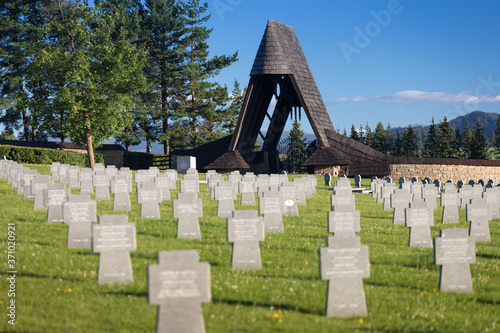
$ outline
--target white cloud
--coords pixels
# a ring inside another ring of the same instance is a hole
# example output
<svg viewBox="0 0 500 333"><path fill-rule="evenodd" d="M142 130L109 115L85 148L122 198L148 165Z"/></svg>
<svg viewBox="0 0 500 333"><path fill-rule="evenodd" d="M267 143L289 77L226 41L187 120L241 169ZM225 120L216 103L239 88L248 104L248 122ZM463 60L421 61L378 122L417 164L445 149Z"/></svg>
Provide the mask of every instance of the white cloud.
<svg viewBox="0 0 500 333"><path fill-rule="evenodd" d="M500 95L494 96L476 96L469 93L463 92L455 94L440 92L428 92L412 90L411 90L397 92L392 94L368 97L363 96L345 97L338 98L328 103L328 104L332 104L350 102L358 102L370 100L380 101L388 103L420 102L431 102L454 103L468 104L487 103L495 103L500 102Z"/></svg>

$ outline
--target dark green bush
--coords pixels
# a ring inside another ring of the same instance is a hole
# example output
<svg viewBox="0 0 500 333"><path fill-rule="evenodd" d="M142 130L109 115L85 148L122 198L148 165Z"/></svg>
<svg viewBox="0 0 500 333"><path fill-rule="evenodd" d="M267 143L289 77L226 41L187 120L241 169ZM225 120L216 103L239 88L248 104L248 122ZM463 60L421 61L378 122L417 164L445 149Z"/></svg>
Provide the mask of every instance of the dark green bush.
<svg viewBox="0 0 500 333"><path fill-rule="evenodd" d="M10 160L16 161L17 163L36 164L50 164L53 162L61 162L59 163L74 165L82 167L89 167L88 155L82 153L51 149L39 148L23 147L4 145L0 145L0 158L3 156ZM95 153L95 163L105 163L102 154Z"/></svg>

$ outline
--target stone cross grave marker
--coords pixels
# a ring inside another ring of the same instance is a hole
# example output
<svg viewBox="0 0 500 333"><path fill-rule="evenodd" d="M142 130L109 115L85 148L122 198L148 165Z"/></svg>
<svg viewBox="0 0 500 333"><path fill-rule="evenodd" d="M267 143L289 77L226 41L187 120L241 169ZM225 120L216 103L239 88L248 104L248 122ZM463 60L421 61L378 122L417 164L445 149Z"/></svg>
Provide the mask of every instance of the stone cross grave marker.
<svg viewBox="0 0 500 333"><path fill-rule="evenodd" d="M215 200L215 188L219 182L224 182L224 179L222 175L218 174L213 174L215 175L212 175L207 183L208 188L209 186L210 192L210 196L211 200Z"/></svg>
<svg viewBox="0 0 500 333"><path fill-rule="evenodd" d="M391 203L391 199L390 201L391 196L396 190L396 184L394 183L387 183L382 187L380 196L383 204L383 210L387 211L392 210Z"/></svg>
<svg viewBox="0 0 500 333"><path fill-rule="evenodd" d="M437 203L436 199L438 195L438 193L436 187L432 184L425 184L422 188L422 197L424 198L424 202L428 203L432 210L436 210L437 208Z"/></svg>
<svg viewBox="0 0 500 333"><path fill-rule="evenodd" d="M288 216L298 216L297 197L297 187L292 183L283 183L279 188L280 193L283 197L283 201L284 205L282 211L283 211L283 215Z"/></svg>
<svg viewBox="0 0 500 333"><path fill-rule="evenodd" d="M459 223L459 218L458 209L459 201L458 192L455 192L448 190L441 192L441 206L443 206L442 223Z"/></svg>
<svg viewBox="0 0 500 333"><path fill-rule="evenodd" d="M467 204L469 204L473 196L473 192L472 187L471 185L463 185L459 190L459 194L460 206L462 209L466 209Z"/></svg>
<svg viewBox="0 0 500 333"><path fill-rule="evenodd" d="M218 203L217 210L217 216L220 217L227 218L232 216L232 212L235 210L234 205L234 201L237 197L236 191L235 193L234 188L230 182L219 182L215 189L215 199Z"/></svg>
<svg viewBox="0 0 500 333"><path fill-rule="evenodd" d="M360 245L360 238L356 236L349 238L345 238L327 237L327 247L319 247L320 273L320 279L328 281L326 304L326 316L337 316L341 317L362 316L367 316L367 311L366 302L362 279L370 276L368 249L367 245Z"/></svg>
<svg viewBox="0 0 500 333"><path fill-rule="evenodd" d="M44 190L45 201L47 208L47 223L61 223L64 221L63 214L63 202L67 201L67 198L69 194L69 189L67 189L65 184L57 183L59 184L49 184L48 188Z"/></svg>
<svg viewBox="0 0 500 333"><path fill-rule="evenodd" d="M410 207L411 199L411 194L409 190L403 189L397 189L390 195L391 206L394 210L393 219L393 224L405 224L405 210Z"/></svg>
<svg viewBox="0 0 500 333"><path fill-rule="evenodd" d="M415 202L410 203L410 208L406 208L406 226L410 228L409 237L409 247L420 247L424 248L433 246L432 241L430 230L430 226L434 226L433 212L427 203Z"/></svg>
<svg viewBox="0 0 500 333"><path fill-rule="evenodd" d="M34 179L38 174L36 170L30 170L22 174L21 185L23 188L22 195L23 193L23 198L26 200L34 200L34 195L31 190L33 190L32 189L31 185Z"/></svg>
<svg viewBox="0 0 500 333"><path fill-rule="evenodd" d="M100 171L104 171L105 173L105 169L106 169L104 164L102 163L95 163L94 168L94 172Z"/></svg>
<svg viewBox="0 0 500 333"><path fill-rule="evenodd" d="M489 221L491 218L491 209L486 200L481 198L476 199L472 199L470 204L467 205L466 212L466 217L468 221L470 221L469 233L470 237L477 241L483 242L487 242L491 241L489 226Z"/></svg>
<svg viewBox="0 0 500 333"><path fill-rule="evenodd" d="M53 180L55 181L59 181L59 170L61 163L59 162L54 162L50 164L49 170Z"/></svg>
<svg viewBox="0 0 500 333"><path fill-rule="evenodd" d="M244 206L251 206L256 204L255 201L256 184L255 180L250 180L247 178L245 176L243 180L239 182L239 193L241 193L241 205Z"/></svg>
<svg viewBox="0 0 500 333"><path fill-rule="evenodd" d="M93 182L95 189L95 200L109 201L110 199L110 191L109 193L110 180L106 172L104 170L102 171L95 171L93 177Z"/></svg>
<svg viewBox="0 0 500 333"><path fill-rule="evenodd" d="M141 218L158 219L160 218L159 204L161 203L161 189L157 187L155 183L142 183L137 192L137 199L139 204L141 204L141 212L140 214Z"/></svg>
<svg viewBox="0 0 500 333"><path fill-rule="evenodd" d="M38 174L33 180L31 184L31 191L34 196L34 203L33 208L36 210L42 210L47 208L44 204L44 190L48 189L49 184L53 184L53 180L50 177L50 175L42 175Z"/></svg>
<svg viewBox="0 0 500 333"><path fill-rule="evenodd" d="M101 215L99 218L99 224L92 224L92 248L94 253L99 253L98 275L97 280L99 284L112 283L124 283L133 282L133 273L129 251L136 251L136 229L134 223L128 223L128 215Z"/></svg>
<svg viewBox="0 0 500 333"><path fill-rule="evenodd" d="M180 181L180 193L199 193L199 183L198 179L184 179Z"/></svg>
<svg viewBox="0 0 500 333"><path fill-rule="evenodd" d="M197 198L197 193L179 193L178 198L173 200L173 217L178 219L177 234L177 238L201 239L201 233L198 219L202 217L203 215L202 199Z"/></svg>
<svg viewBox="0 0 500 333"><path fill-rule="evenodd" d="M65 184L69 183L68 182L67 173L70 166L69 164L61 164L59 167L59 172L58 170L59 178L59 182Z"/></svg>
<svg viewBox="0 0 500 333"><path fill-rule="evenodd" d="M343 195L332 195L331 198L331 210L334 211L354 211L355 209L355 198L354 194L350 193L351 194Z"/></svg>
<svg viewBox="0 0 500 333"><path fill-rule="evenodd" d="M171 179L169 175L163 173L155 177L154 182L156 183L157 187L161 188L162 192L162 200L165 201L169 201L171 200L170 195Z"/></svg>
<svg viewBox="0 0 500 333"><path fill-rule="evenodd" d="M491 218L494 219L500 218L499 205L500 195L496 188L486 188L486 191L482 193L482 196L490 207L491 214Z"/></svg>
<svg viewBox="0 0 500 333"><path fill-rule="evenodd" d="M355 187L357 188L361 188L361 179L362 179L361 175L357 174L354 179L355 181Z"/></svg>
<svg viewBox="0 0 500 333"><path fill-rule="evenodd" d="M67 175L68 181L68 187L71 189L76 189L80 188L79 174L80 170L79 166L70 166L68 169Z"/></svg>
<svg viewBox="0 0 500 333"><path fill-rule="evenodd" d="M233 243L231 263L233 268L242 269L261 269L262 267L260 253L259 242L263 241L265 232L263 218L258 216L256 210L237 210L233 212L233 216L227 219L227 232L228 242Z"/></svg>
<svg viewBox="0 0 500 333"><path fill-rule="evenodd" d="M412 195L412 201L415 202L424 202L424 198L422 196L422 192L423 184L417 182L413 182L410 188Z"/></svg>
<svg viewBox="0 0 500 333"><path fill-rule="evenodd" d="M328 232L333 233L335 238L344 237L356 237L355 233L360 231L360 211L356 211L354 210L350 211L346 209L339 209L336 211L331 211L327 213L328 219Z"/></svg>
<svg viewBox="0 0 500 333"><path fill-rule="evenodd" d="M199 256L197 250L181 250L179 251L162 251L158 253L158 264L148 264L148 302L153 305L158 305L156 332L174 333L181 332L205 333L201 304L211 302L210 277L210 264L206 262L199 262Z"/></svg>
<svg viewBox="0 0 500 333"><path fill-rule="evenodd" d="M149 178L148 171L146 170L137 170L135 174L134 181L137 185L139 188L140 184L149 182Z"/></svg>
<svg viewBox="0 0 500 333"><path fill-rule="evenodd" d="M63 210L64 222L68 224L67 247L70 248L91 248L92 233L91 224L97 221L97 208L96 201L90 200L89 194L79 194L77 195L70 195L67 201L63 203Z"/></svg>
<svg viewBox="0 0 500 333"><path fill-rule="evenodd" d="M84 168L79 170L79 174L78 177L80 184L80 194L92 194L94 193L93 180L93 173L91 169L89 168Z"/></svg>
<svg viewBox="0 0 500 333"><path fill-rule="evenodd" d="M304 206L306 205L306 195L307 189L306 191L306 186L304 183L297 179L295 179L290 183L293 184L296 188L297 197L296 203L297 201L297 205Z"/></svg>
<svg viewBox="0 0 500 333"><path fill-rule="evenodd" d="M324 177L325 185L325 186L330 187L331 185L332 178L331 174L327 173L327 175L326 173Z"/></svg>
<svg viewBox="0 0 500 333"><path fill-rule="evenodd" d="M467 228L456 228L454 229L441 229L440 236L435 238L434 259L436 265L441 265L439 281L439 291L446 291L463 292L466 293L473 292L473 288L470 268L470 264L475 263L475 246L474 239L469 237Z"/></svg>
<svg viewBox="0 0 500 333"><path fill-rule="evenodd" d="M111 191L114 195L113 204L113 211L131 211L130 193L132 192L132 187L131 180L127 176L123 175L118 175L113 177L111 181Z"/></svg>
<svg viewBox="0 0 500 333"><path fill-rule="evenodd" d="M465 183L461 180L460 179L457 183L458 190L459 189L461 189L464 184Z"/></svg>
<svg viewBox="0 0 500 333"><path fill-rule="evenodd" d="M264 214L264 222L265 232L284 232L282 217L283 198L279 192L265 191L267 192L263 192L263 196L259 198L259 204L260 214Z"/></svg>

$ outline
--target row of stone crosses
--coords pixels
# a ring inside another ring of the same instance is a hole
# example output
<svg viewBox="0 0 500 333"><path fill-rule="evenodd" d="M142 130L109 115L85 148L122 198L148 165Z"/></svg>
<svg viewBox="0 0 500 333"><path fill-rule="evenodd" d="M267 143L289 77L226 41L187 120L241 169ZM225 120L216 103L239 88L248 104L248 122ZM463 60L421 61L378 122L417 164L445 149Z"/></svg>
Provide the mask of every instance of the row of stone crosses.
<svg viewBox="0 0 500 333"><path fill-rule="evenodd" d="M57 163L50 165L50 175L39 175L37 172L12 161L0 160L0 178L6 179L8 183L27 199L33 200L33 209L47 209L47 223L66 223L68 227L67 246L71 248L92 248L94 252L99 253L98 284L134 282L129 252L136 249L136 238L135 223L128 223L128 215L99 215L99 224L93 224L97 219L97 202L89 199L92 193L97 200L110 200L109 189L114 195L113 210L118 211L130 211L130 195L132 191L132 172L127 168L118 169L97 164L94 170ZM237 172L231 173L225 182L223 176L210 170L206 176L211 198L218 201L217 216L227 218L228 241L233 243L232 267L243 269L261 269L259 242L264 240L264 232L284 232L282 215L298 216L298 205L306 205L306 198L314 194L317 185L315 176L301 177L289 183L287 175L255 175L248 173L243 177ZM203 326L200 303L210 301L210 268L208 263L198 263L198 252L192 250L182 251L163 251L158 253L158 263L148 266L149 296L150 303L160 305L157 326L158 332L167 327L183 328L189 322L188 331L195 327L202 332ZM134 180L137 185L137 200L141 205L141 218L160 218L158 204L165 200L170 200L169 189L176 189L177 172L171 169L161 174L157 168L136 171ZM198 218L202 216L202 202L197 197L200 184L196 170L190 168L180 182L180 192L177 199L173 200L173 216L178 219L178 238L201 238ZM260 218L255 210L234 210L234 203L237 193L241 193L241 205L255 205L255 192L258 192ZM71 189L79 189L81 194L71 194Z"/></svg>
<svg viewBox="0 0 500 333"><path fill-rule="evenodd" d="M489 220L499 218L500 196L500 187L493 186L493 180L487 183L470 181L468 185L458 182L458 190L452 182L445 183L442 187L439 181L431 183L429 179L419 182L415 177L410 181L399 179L399 189L389 176L384 181L373 177L370 186L373 197L383 204L384 210L393 210L393 224L405 224L409 229L409 247L434 247L434 260L436 265L441 265L439 287L440 291L473 292L470 264L475 263L475 241L490 242ZM333 194L331 198L332 211L328 213L328 229L335 235L327 240L328 246L320 249L320 278L329 280L326 314L341 315L367 315L362 280L369 277L368 248L360 245L359 237L354 234L360 231L360 214L355 209L355 199L352 191L366 192L361 186L361 176L355 176L356 188L352 190L349 179L341 177L333 188ZM429 227L434 225L434 210L438 209L436 198L440 197L443 209L442 223L448 224L459 223L458 207L466 208L466 217L470 224L469 230L462 228L448 228L440 230L440 237L436 237L433 244ZM330 178L325 176L325 185L329 185Z"/></svg>

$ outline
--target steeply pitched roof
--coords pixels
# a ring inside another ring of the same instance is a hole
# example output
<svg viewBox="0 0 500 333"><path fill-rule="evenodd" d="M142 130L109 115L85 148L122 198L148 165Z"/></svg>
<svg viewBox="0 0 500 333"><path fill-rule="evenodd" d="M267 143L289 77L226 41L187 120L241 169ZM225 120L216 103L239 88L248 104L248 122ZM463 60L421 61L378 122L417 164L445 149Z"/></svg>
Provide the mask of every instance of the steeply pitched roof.
<svg viewBox="0 0 500 333"><path fill-rule="evenodd" d="M224 170L249 169L250 167L237 150L233 151L229 151L225 153L207 166L203 167L205 169Z"/></svg>
<svg viewBox="0 0 500 333"><path fill-rule="evenodd" d="M178 149L173 151L171 155L186 156L192 156L196 157L196 164L198 169L202 169L211 163L216 159L228 151L228 148L232 135L229 135L222 138L205 144L200 146L193 149Z"/></svg>

